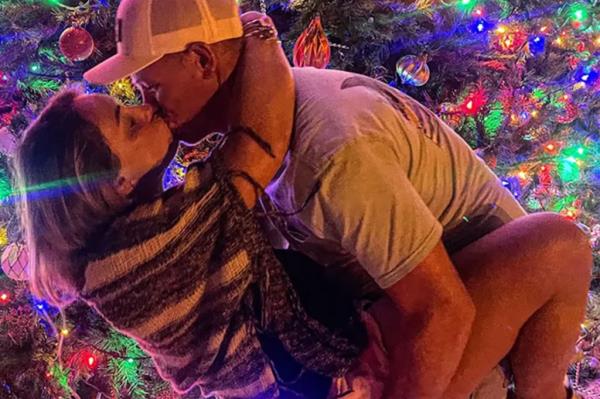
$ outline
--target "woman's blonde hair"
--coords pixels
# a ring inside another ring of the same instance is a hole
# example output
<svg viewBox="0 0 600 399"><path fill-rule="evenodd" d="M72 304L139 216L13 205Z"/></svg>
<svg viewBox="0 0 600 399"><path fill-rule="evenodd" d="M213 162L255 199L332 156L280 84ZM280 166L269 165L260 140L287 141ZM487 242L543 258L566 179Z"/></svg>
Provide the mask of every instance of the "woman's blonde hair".
<svg viewBox="0 0 600 399"><path fill-rule="evenodd" d="M80 115L75 107L75 99L82 93L72 89L63 92L54 97L25 133L13 163L17 192L18 207L25 240L29 253L30 287L34 295L62 308L73 301L84 277L83 265L78 264L77 255L93 238L95 232L114 215L118 197L111 182L117 177L120 165L118 160L106 143L99 129Z"/></svg>

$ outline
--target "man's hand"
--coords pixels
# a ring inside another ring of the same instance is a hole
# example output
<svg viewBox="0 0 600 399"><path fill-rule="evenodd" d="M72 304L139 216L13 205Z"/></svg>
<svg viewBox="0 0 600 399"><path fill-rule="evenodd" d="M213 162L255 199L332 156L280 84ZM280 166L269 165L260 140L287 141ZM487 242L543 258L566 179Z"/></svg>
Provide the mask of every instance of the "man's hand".
<svg viewBox="0 0 600 399"><path fill-rule="evenodd" d="M380 304L374 307L373 313L380 325L385 343L389 351L390 361L390 375L386 384L384 399L440 399L458 366L468 339L475 314L474 306L441 242L414 270L386 291L389 298L388 306Z"/></svg>

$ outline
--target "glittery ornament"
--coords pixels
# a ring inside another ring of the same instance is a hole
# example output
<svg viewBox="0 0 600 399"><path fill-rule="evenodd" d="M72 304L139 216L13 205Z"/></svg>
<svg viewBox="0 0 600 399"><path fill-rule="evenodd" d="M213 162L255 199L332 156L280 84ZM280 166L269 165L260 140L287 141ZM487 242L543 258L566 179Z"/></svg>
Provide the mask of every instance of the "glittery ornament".
<svg viewBox="0 0 600 399"><path fill-rule="evenodd" d="M307 28L301 34L295 44L293 51L293 62L296 67L305 67L326 68L330 61L331 57L331 50L329 42L322 25L320 17L318 16L312 20Z"/></svg>
<svg viewBox="0 0 600 399"><path fill-rule="evenodd" d="M113 83L108 86L110 96L117 99L120 102L125 105L134 105L139 103L139 97L135 88L130 78L128 77L117 81Z"/></svg>
<svg viewBox="0 0 600 399"><path fill-rule="evenodd" d="M212 133L197 143L192 145L182 142L180 144L173 159L167 168L163 177L162 186L165 191L171 188L179 185L183 183L186 174L189 166L194 163L206 160L210 155L213 149L218 146L223 138L222 133Z"/></svg>
<svg viewBox="0 0 600 399"><path fill-rule="evenodd" d="M29 261L28 256L28 252L25 246L21 244L14 243L7 246L4 250L1 257L1 264L2 270L6 276L16 281L23 281L28 279L28 265Z"/></svg>
<svg viewBox="0 0 600 399"><path fill-rule="evenodd" d="M424 85L430 80L430 70L427 64L427 56L420 56L408 55L399 59L396 65L396 71L402 83L419 87Z"/></svg>
<svg viewBox="0 0 600 399"><path fill-rule="evenodd" d="M69 27L62 33L59 39L59 46L61 51L65 57L74 62L78 61L82 61L88 58L93 52L95 47L93 38L83 27Z"/></svg>

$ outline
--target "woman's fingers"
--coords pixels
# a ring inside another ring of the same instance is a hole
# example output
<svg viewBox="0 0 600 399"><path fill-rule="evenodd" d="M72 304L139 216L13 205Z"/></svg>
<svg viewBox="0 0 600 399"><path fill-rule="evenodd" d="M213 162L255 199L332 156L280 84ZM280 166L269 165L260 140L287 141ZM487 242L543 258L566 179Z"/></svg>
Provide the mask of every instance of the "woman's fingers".
<svg viewBox="0 0 600 399"><path fill-rule="evenodd" d="M244 34L245 37L249 37L254 36L264 40L277 40L278 34L273 22L269 16L256 12L250 12L242 15L242 19Z"/></svg>

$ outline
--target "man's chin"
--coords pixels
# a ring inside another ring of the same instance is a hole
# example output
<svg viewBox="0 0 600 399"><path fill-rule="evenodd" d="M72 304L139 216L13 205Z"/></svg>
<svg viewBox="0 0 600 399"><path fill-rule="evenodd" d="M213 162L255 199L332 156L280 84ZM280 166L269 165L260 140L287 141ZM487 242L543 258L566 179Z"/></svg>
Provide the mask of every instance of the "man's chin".
<svg viewBox="0 0 600 399"><path fill-rule="evenodd" d="M166 120L167 126L174 132L182 127L182 123L175 118L169 118L167 119Z"/></svg>

